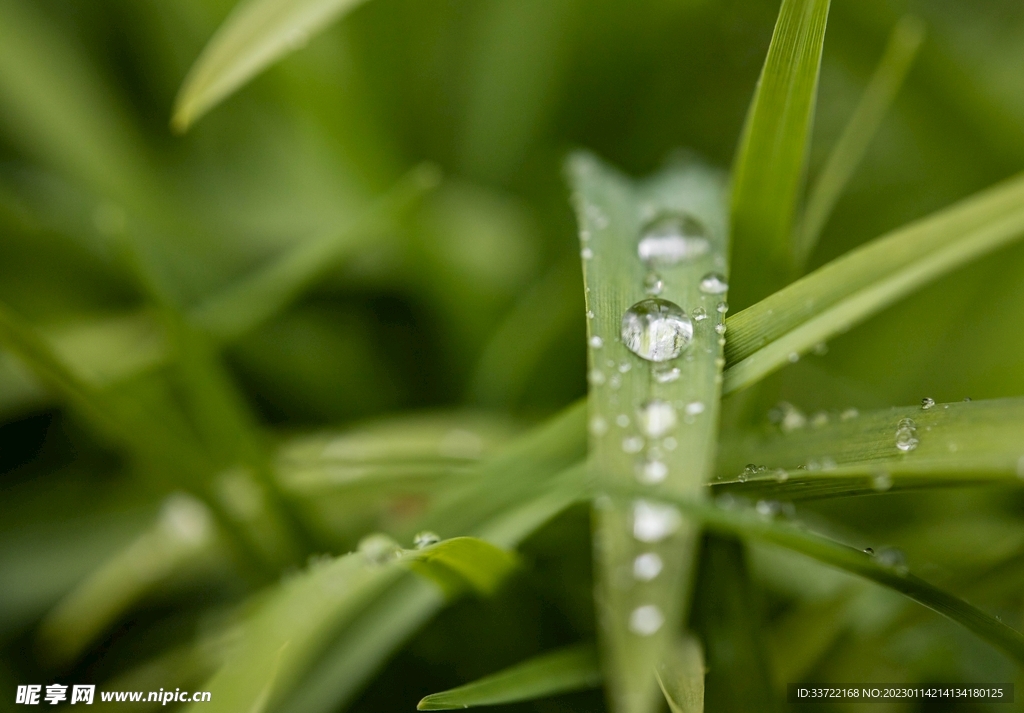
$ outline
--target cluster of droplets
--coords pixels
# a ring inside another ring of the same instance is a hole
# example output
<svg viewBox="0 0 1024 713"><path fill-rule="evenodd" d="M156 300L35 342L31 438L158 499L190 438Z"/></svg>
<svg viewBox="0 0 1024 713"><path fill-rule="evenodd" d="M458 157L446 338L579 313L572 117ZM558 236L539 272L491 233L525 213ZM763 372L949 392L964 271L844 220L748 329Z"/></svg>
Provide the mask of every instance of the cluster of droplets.
<svg viewBox="0 0 1024 713"><path fill-rule="evenodd" d="M904 453L910 452L917 448L919 441L917 437L917 425L913 419L907 418L903 418L898 422L895 437L895 444L897 449Z"/></svg>

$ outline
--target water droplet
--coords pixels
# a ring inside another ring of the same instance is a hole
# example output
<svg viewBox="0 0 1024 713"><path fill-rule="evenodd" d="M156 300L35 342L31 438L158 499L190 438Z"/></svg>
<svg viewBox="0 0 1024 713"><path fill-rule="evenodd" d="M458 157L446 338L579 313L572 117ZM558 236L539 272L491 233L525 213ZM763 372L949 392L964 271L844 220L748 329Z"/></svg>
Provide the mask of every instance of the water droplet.
<svg viewBox="0 0 1024 713"><path fill-rule="evenodd" d="M599 416L594 416L590 422L590 432L596 436L602 436L608 431L608 424L606 420Z"/></svg>
<svg viewBox="0 0 1024 713"><path fill-rule="evenodd" d="M723 314L727 313L729 309L728 302L722 301L717 304L716 309L717 313Z"/></svg>
<svg viewBox="0 0 1024 713"><path fill-rule="evenodd" d="M854 408L849 408L841 412L840 417L841 421L846 421L851 420L858 417L859 413L858 409Z"/></svg>
<svg viewBox="0 0 1024 713"><path fill-rule="evenodd" d="M931 397L924 397L921 402L921 406L923 410L927 410L933 408L936 402Z"/></svg>
<svg viewBox="0 0 1024 713"><path fill-rule="evenodd" d="M972 398L970 397L964 397L963 402L972 402Z"/></svg>
<svg viewBox="0 0 1024 713"><path fill-rule="evenodd" d="M791 363L797 363L800 359L800 354L796 351L788 353L787 360Z"/></svg>
<svg viewBox="0 0 1024 713"><path fill-rule="evenodd" d="M631 370L632 366L629 362L622 362L617 367L618 371L623 374L627 373Z"/></svg>
<svg viewBox="0 0 1024 713"><path fill-rule="evenodd" d="M357 549L371 564L384 564L394 559L400 554L401 550L400 546L389 537L382 534L372 534L363 538L358 544Z"/></svg>
<svg viewBox="0 0 1024 713"><path fill-rule="evenodd" d="M625 414L619 414L615 420L616 424L621 428L625 428L629 426L630 422L629 416Z"/></svg>
<svg viewBox="0 0 1024 713"><path fill-rule="evenodd" d="M774 471L775 480L780 483L786 482L789 477L788 471L781 468L779 468Z"/></svg>
<svg viewBox="0 0 1024 713"><path fill-rule="evenodd" d="M669 505L639 500L634 503L633 514L634 519L633 528L633 535L638 540L651 543L661 541L675 532L682 523L681 515L677 509Z"/></svg>
<svg viewBox="0 0 1024 713"><path fill-rule="evenodd" d="M629 350L648 361L662 362L677 358L691 341L693 336L693 325L688 316L676 304L660 299L648 299L634 305L626 311L621 322L621 331L622 341Z"/></svg>
<svg viewBox="0 0 1024 713"><path fill-rule="evenodd" d="M802 428L806 425L807 419L803 412L798 408L787 402L781 402L769 412L769 419L774 423L778 424L783 432L791 432Z"/></svg>
<svg viewBox="0 0 1024 713"><path fill-rule="evenodd" d="M162 531L179 541L194 546L203 545L213 533L214 518L207 505L197 498L191 495L183 493L176 493L169 496L162 505L160 515L160 527Z"/></svg>
<svg viewBox="0 0 1024 713"><path fill-rule="evenodd" d="M677 426L677 414L671 403L657 399L643 403L637 413L641 428L645 434L653 438L661 437Z"/></svg>
<svg viewBox="0 0 1024 713"><path fill-rule="evenodd" d="M865 547L863 551L864 553L870 555L868 556L873 556L874 552L873 548L869 547Z"/></svg>
<svg viewBox="0 0 1024 713"><path fill-rule="evenodd" d="M681 373L679 368L675 367L671 367L669 368L656 368L653 370L653 374L655 381L662 384L676 381L679 377Z"/></svg>
<svg viewBox="0 0 1024 713"><path fill-rule="evenodd" d="M715 332L720 335L724 335L727 331L727 327L725 323L720 323L715 325Z"/></svg>
<svg viewBox="0 0 1024 713"><path fill-rule="evenodd" d="M635 558L633 564L633 575L635 579L642 581L651 581L659 575L663 568L663 563L660 557L655 553L643 553Z"/></svg>
<svg viewBox="0 0 1024 713"><path fill-rule="evenodd" d="M883 566L895 569L900 574L906 574L908 570L906 562L906 557L902 550L892 547L883 547L878 552L876 556L878 562Z"/></svg>
<svg viewBox="0 0 1024 713"><path fill-rule="evenodd" d="M702 307L696 307L692 312L693 320L698 322L703 321L707 318L707 314L706 310Z"/></svg>
<svg viewBox="0 0 1024 713"><path fill-rule="evenodd" d="M589 260L593 258L594 254L593 250L588 247L581 249L580 255L583 260Z"/></svg>
<svg viewBox="0 0 1024 713"><path fill-rule="evenodd" d="M873 489L879 492L884 492L888 490L893 486L891 475L887 472L881 471L873 475L872 480L872 485Z"/></svg>
<svg viewBox="0 0 1024 713"><path fill-rule="evenodd" d="M586 313L586 317L589 319L593 319L595 315L593 311L589 309Z"/></svg>
<svg viewBox="0 0 1024 713"><path fill-rule="evenodd" d="M633 454L638 453L643 449L644 443L643 439L637 435L625 438L622 442L622 450L626 453Z"/></svg>
<svg viewBox="0 0 1024 713"><path fill-rule="evenodd" d="M609 387L614 390L621 388L622 380L620 374L614 372L608 380Z"/></svg>
<svg viewBox="0 0 1024 713"><path fill-rule="evenodd" d="M709 252L710 246L704 226L692 216L682 214L664 216L655 220L644 229L637 247L639 258L648 265L672 266L680 262L692 260Z"/></svg>
<svg viewBox="0 0 1024 713"><path fill-rule="evenodd" d="M699 401L694 401L689 403L685 407L685 413L693 416L698 415L704 412L706 407L704 403Z"/></svg>
<svg viewBox="0 0 1024 713"><path fill-rule="evenodd" d="M811 417L811 426L815 428L820 428L828 424L829 420L829 416L827 412L823 411L818 411Z"/></svg>
<svg viewBox="0 0 1024 713"><path fill-rule="evenodd" d="M702 293L716 295L725 293L728 289L728 284L724 277L717 273L707 273L701 280L699 284L699 288Z"/></svg>
<svg viewBox="0 0 1024 713"><path fill-rule="evenodd" d="M813 353L818 356L823 356L827 354L829 350L828 345L824 342L818 342L813 348Z"/></svg>
<svg viewBox="0 0 1024 713"><path fill-rule="evenodd" d="M648 636L652 635L658 631L664 623L664 616L658 607L654 605L644 605L634 609L630 616L629 623L629 627L632 632L641 636Z"/></svg>
<svg viewBox="0 0 1024 713"><path fill-rule="evenodd" d="M898 450L902 452L909 452L915 449L918 445L919 441L916 437L917 425L911 418L904 418L898 423L895 436L895 444Z"/></svg>
<svg viewBox="0 0 1024 713"><path fill-rule="evenodd" d="M591 348L595 349L599 349L603 347L603 339L599 336L594 335L589 340L589 344Z"/></svg>
<svg viewBox="0 0 1024 713"><path fill-rule="evenodd" d="M659 295L663 290L664 284L658 273L650 272L645 278L645 290L648 295Z"/></svg>
<svg viewBox="0 0 1024 713"><path fill-rule="evenodd" d="M781 505L778 501L768 500L759 500L756 504L755 509L762 517L772 518L776 517L781 511Z"/></svg>
<svg viewBox="0 0 1024 713"><path fill-rule="evenodd" d="M589 382L594 386L598 386L604 384L606 380L605 374L601 371L597 369L594 369L589 372L588 377Z"/></svg>
<svg viewBox="0 0 1024 713"><path fill-rule="evenodd" d="M438 543L441 538L435 533L431 531L421 531L414 536L414 545L416 549L422 549Z"/></svg>
<svg viewBox="0 0 1024 713"><path fill-rule="evenodd" d="M640 469L639 480L646 484L655 484L663 482L667 476L668 472L668 467L664 462L655 459L646 461Z"/></svg>

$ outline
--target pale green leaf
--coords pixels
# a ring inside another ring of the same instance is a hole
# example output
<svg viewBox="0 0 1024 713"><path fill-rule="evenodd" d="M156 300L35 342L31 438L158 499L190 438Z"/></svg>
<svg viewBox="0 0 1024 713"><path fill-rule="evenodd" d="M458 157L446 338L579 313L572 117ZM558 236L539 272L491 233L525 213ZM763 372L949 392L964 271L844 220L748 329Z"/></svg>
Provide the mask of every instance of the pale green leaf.
<svg viewBox="0 0 1024 713"><path fill-rule="evenodd" d="M210 40L190 70L176 98L173 112L172 127L182 132L217 104L277 60L301 47L314 35L366 0L241 0Z"/></svg>
<svg viewBox="0 0 1024 713"><path fill-rule="evenodd" d="M700 288L705 275L726 272L727 235L724 182L720 174L695 161L678 161L650 179L633 182L582 153L569 162L580 232L587 302L590 384L591 467L598 482L611 486L647 478L652 504L665 492L699 495L712 472L718 409L722 342L716 329L723 321L724 285L712 291ZM596 519L599 634L612 708L620 713L645 713L660 703L654 668L687 610L692 576L695 526L682 522L674 533L646 544L633 537L634 508L648 504L601 498L595 510ZM662 281L658 296L693 314L693 340L685 356L661 363L646 361L628 350L620 336L624 315L631 306L651 297L646 287L652 278ZM649 223L666 219L685 221L676 230L700 232L697 252L673 263L647 267L638 254L638 244ZM622 571L631 572L635 558L646 552L666 563L656 580L630 589L618 585ZM643 429L645 405L654 401L666 423ZM646 636L636 636L636 618L646 616L648 621L664 621Z"/></svg>
<svg viewBox="0 0 1024 713"><path fill-rule="evenodd" d="M504 704L530 700L599 686L602 679L596 649L593 644L584 644L546 653L468 684L446 691L429 695L422 699L416 707L420 710L448 710L480 706Z"/></svg>
<svg viewBox="0 0 1024 713"><path fill-rule="evenodd" d="M849 329L927 283L1024 235L1024 177L1018 176L934 214L886 234L850 252L728 319L729 338L725 350L728 365L723 389L726 394L747 387L822 342Z"/></svg>
<svg viewBox="0 0 1024 713"><path fill-rule="evenodd" d="M667 703L672 713L704 713L704 688L705 666L703 651L700 643L695 637L686 637L681 639L668 649L665 659L657 666L657 677Z"/></svg>

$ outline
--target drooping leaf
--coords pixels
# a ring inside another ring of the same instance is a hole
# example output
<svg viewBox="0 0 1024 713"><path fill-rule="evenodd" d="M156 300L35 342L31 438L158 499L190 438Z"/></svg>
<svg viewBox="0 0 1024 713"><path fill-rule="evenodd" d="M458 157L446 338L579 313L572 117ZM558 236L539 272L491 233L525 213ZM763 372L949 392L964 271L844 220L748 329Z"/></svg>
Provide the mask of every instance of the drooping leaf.
<svg viewBox="0 0 1024 713"><path fill-rule="evenodd" d="M832 150L809 192L806 205L794 241L795 258L798 265L804 264L817 243L819 236L843 190L861 161L881 122L896 96L924 38L925 32L923 24L916 16L907 15L894 27L883 55L854 112Z"/></svg>
<svg viewBox="0 0 1024 713"><path fill-rule="evenodd" d="M722 390L727 394L751 385L816 345L852 327L925 284L1024 235L1024 178L1018 176L922 219L880 237L848 253L728 319L729 338L725 352L728 365Z"/></svg>
<svg viewBox="0 0 1024 713"><path fill-rule="evenodd" d="M760 289L775 289L791 272L792 258L791 235L805 175L826 25L830 4L829 0L783 0L765 62L748 112L733 171L731 219L734 250L745 259L736 261L735 286L743 303L761 296Z"/></svg>
<svg viewBox="0 0 1024 713"><path fill-rule="evenodd" d="M416 707L420 710L446 710L520 702L598 686L602 679L596 648L593 644L582 644L543 654L460 687L429 695L422 699Z"/></svg>
<svg viewBox="0 0 1024 713"><path fill-rule="evenodd" d="M277 60L301 47L313 36L366 0L300 0L294 3L283 0L241 0L208 43L186 77L175 101L171 124L175 130L182 132L217 104Z"/></svg>
<svg viewBox="0 0 1024 713"><path fill-rule="evenodd" d="M576 155L569 164L580 230L587 304L590 382L591 467L598 483L612 485L637 481L648 483L647 500L599 499L596 509L595 558L598 575L599 636L612 708L620 713L646 713L660 703L654 671L687 608L693 567L694 524L682 522L676 510L658 501L663 493L700 495L713 467L718 406L724 312L727 232L724 182L719 174L699 163L682 161L647 180L632 182L587 155ZM630 317L635 305L665 312L656 326L648 326L641 311ZM644 522L666 520L671 525L646 533ZM684 332L680 345L667 336L674 327ZM636 355L641 352L657 358L649 361Z"/></svg>

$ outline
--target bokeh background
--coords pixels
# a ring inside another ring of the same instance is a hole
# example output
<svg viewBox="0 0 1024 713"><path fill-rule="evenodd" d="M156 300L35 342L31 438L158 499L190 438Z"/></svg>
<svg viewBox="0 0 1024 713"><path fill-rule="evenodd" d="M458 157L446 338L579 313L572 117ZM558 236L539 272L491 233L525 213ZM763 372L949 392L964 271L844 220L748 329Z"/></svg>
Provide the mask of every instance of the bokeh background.
<svg viewBox="0 0 1024 713"><path fill-rule="evenodd" d="M767 0L372 0L261 75L180 136L169 130L170 107L188 69L233 4L224 0L0 0L0 302L68 352L89 353L101 384L126 361L159 375L160 341L145 326L153 303L119 246L130 235L162 296L188 313L304 241L343 230L344 247L278 308L220 338L217 346L230 377L272 439L406 411L474 407L508 430L547 416L585 393L584 318L577 241L561 167L568 150L585 146L635 176L655 170L673 150L686 149L728 168L779 7ZM148 525L168 491L142 478L16 357L0 351L0 688L72 677L102 683L187 640L248 586L227 567L178 577L139 603L68 668L50 667L36 640L39 620L75 584ZM909 11L925 22L927 38L901 92L823 233L810 267L1015 173L1024 165L1024 6L1017 0L835 0L830 15L809 171L812 178L853 110L896 22ZM761 418L778 397L812 410L1024 395L1024 247L994 254L935 283L775 376L752 412ZM420 697L591 632L586 512L574 511L530 541L532 572L490 602L468 601L447 612L409 645L355 704L358 710L407 710ZM1006 663L947 624L929 619L880 655L890 663L956 678L1006 668ZM989 501L896 496L823 514L879 531L991 507ZM367 523L340 509L323 528L341 553ZM416 170L441 176L436 185L395 207L387 201ZM598 709L596 694L536 704L536 710ZM764 611L782 617L786 592L767 588ZM1019 619L1020 598L996 604ZM867 655L852 643L847 658ZM792 586L813 586L817 573ZM5 691L0 709L15 708Z"/></svg>

